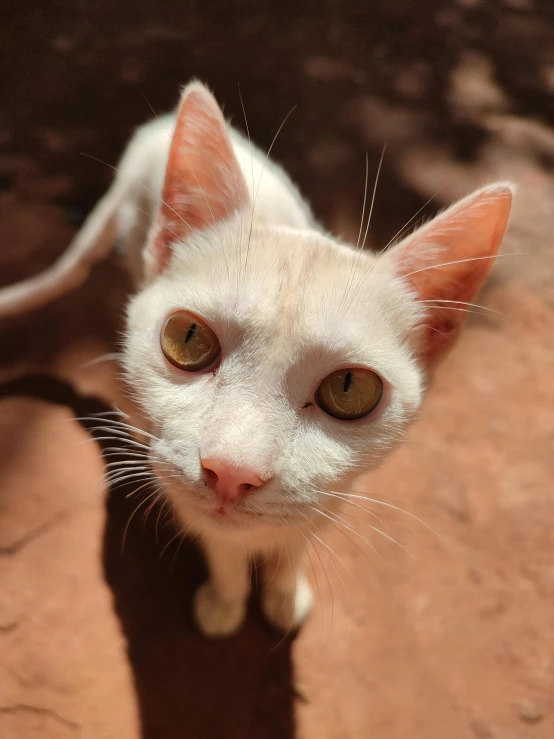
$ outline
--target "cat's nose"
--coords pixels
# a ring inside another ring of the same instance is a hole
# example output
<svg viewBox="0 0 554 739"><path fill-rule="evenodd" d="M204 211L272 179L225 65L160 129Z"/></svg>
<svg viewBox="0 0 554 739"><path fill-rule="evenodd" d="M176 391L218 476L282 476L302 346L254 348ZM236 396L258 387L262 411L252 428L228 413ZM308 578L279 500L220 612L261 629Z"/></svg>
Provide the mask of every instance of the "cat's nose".
<svg viewBox="0 0 554 739"><path fill-rule="evenodd" d="M264 481L252 470L245 467L235 467L222 460L211 458L201 459L202 466L206 472L208 484L212 487L220 500L225 503L234 503L246 497L264 485Z"/></svg>

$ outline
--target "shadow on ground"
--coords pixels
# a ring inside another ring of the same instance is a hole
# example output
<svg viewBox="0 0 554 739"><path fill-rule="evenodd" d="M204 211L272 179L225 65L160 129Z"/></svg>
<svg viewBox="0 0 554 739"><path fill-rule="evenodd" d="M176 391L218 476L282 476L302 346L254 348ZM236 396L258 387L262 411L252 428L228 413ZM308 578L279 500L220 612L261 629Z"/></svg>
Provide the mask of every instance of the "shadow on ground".
<svg viewBox="0 0 554 739"><path fill-rule="evenodd" d="M193 542L182 537L156 504L152 505L152 491L145 487L137 497L137 485L115 483L108 490L103 559L106 579L112 591L116 609L127 644L136 687L144 739L158 739L181 736L202 739L255 737L261 739L291 739L295 736L293 710L295 694L291 656L292 635L282 638L271 631L263 622L253 601L245 626L236 636L221 641L204 639L198 632L191 617L192 595L206 575L202 559ZM97 441L103 454L114 442L103 438L93 415L113 410L97 397L80 395L70 384L47 375L32 375L0 385L0 398L24 396L69 407L81 424ZM149 516L143 516L150 503ZM123 452L117 459L126 460Z"/></svg>

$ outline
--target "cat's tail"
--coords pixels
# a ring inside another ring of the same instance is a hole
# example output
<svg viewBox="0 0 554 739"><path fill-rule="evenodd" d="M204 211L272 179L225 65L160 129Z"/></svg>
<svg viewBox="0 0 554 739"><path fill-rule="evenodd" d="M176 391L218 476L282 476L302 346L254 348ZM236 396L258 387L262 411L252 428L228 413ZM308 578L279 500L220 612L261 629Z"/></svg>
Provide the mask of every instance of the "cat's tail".
<svg viewBox="0 0 554 739"><path fill-rule="evenodd" d="M110 251L116 240L117 234L117 201L111 188L89 215L69 247L53 265L43 272L33 277L0 289L0 318L31 311L77 288L87 279L92 265L106 256Z"/></svg>

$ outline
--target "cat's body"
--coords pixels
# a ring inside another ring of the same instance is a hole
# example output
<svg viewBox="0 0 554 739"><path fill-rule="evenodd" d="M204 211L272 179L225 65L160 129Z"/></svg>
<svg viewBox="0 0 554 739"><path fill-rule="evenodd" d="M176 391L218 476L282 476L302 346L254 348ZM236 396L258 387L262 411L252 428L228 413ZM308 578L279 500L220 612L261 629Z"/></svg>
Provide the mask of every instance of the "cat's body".
<svg viewBox="0 0 554 739"><path fill-rule="evenodd" d="M0 292L0 313L27 308L62 290L82 277L87 265L118 240L140 288L129 305L124 357L125 372L149 422L149 448L137 447L137 471L147 458L185 527L198 534L208 562L211 579L196 593L195 610L198 625L208 636L232 633L242 622L249 585L249 556L262 555L264 580L261 603L269 620L283 630L300 624L310 608L311 594L300 563L312 535L331 518L355 478L376 465L398 441L420 405L428 371L457 334L466 308L494 260L508 217L512 192L505 184L489 187L458 204L379 258L336 241L316 225L310 210L286 174L225 123L213 97L197 82L185 90L177 116L166 116L140 129L126 151L113 184L86 223L60 270L33 292L33 283Z"/></svg>
<svg viewBox="0 0 554 739"><path fill-rule="evenodd" d="M144 279L143 249L161 198L170 145L175 126L176 113L161 116L143 125L135 132L119 162L113 183L89 217L72 245L52 268L26 281L3 289L0 293L0 317L31 310L75 288L87 278L90 265L106 256L116 244L137 288ZM255 222L268 226L287 226L300 229L317 228L310 208L284 170L276 164L232 127L228 126L229 136L252 202L256 197Z"/></svg>

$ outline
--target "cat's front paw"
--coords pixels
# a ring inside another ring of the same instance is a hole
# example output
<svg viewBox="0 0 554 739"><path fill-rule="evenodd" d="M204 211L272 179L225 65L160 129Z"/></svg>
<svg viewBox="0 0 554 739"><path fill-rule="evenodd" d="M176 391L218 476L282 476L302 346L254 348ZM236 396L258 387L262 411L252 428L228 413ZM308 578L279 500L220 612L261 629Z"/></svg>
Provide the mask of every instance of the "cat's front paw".
<svg viewBox="0 0 554 739"><path fill-rule="evenodd" d="M197 591L194 597L194 615L197 626L204 635L211 638L226 637L237 631L244 619L246 607L245 598L229 601L223 600L215 590L211 582L207 581Z"/></svg>
<svg viewBox="0 0 554 739"><path fill-rule="evenodd" d="M313 600L313 594L310 584L303 573L298 573L296 579L296 588L292 591L285 591L269 583L262 594L262 609L269 622L280 631L286 632L294 630L303 624L310 612Z"/></svg>

